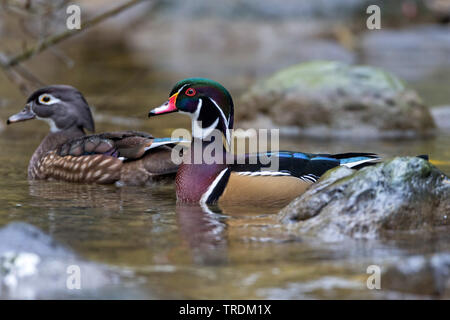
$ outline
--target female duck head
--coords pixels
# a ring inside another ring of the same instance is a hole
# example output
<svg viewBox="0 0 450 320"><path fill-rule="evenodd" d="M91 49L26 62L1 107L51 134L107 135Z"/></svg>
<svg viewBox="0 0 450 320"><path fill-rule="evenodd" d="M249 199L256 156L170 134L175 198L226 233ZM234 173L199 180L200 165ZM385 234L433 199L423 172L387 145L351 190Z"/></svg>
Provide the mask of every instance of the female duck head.
<svg viewBox="0 0 450 320"><path fill-rule="evenodd" d="M34 119L36 118L48 122L52 132L77 128L81 130L86 129L93 132L95 129L93 118L88 104L81 92L72 86L64 85L52 85L41 88L30 95L24 108L22 111L12 116L7 120L7 124Z"/></svg>
<svg viewBox="0 0 450 320"><path fill-rule="evenodd" d="M229 146L230 142L230 133L229 129L233 128L234 113L233 102L230 94L222 85L212 80L201 78L188 78L177 83L172 90L170 94L169 100L159 107L154 109L149 112L149 117L174 112L180 112L188 114L192 120L192 133L195 138L203 139L210 135L214 130L219 130L225 137Z"/></svg>

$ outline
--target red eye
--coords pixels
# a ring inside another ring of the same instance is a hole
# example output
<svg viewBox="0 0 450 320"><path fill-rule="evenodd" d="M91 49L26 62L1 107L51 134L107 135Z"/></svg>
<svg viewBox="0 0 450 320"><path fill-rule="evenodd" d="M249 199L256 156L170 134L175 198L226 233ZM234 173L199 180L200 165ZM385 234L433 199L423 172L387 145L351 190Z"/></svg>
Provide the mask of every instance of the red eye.
<svg viewBox="0 0 450 320"><path fill-rule="evenodd" d="M186 95L191 97L195 95L196 94L196 90L192 88L188 88L185 92Z"/></svg>

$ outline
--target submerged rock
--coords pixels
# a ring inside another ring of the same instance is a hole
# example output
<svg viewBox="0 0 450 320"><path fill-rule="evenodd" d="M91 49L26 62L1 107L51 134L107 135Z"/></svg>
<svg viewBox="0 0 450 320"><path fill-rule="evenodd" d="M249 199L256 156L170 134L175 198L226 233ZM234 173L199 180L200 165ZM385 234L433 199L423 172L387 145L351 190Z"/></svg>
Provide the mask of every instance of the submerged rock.
<svg viewBox="0 0 450 320"><path fill-rule="evenodd" d="M50 237L34 226L24 223L14 222L0 229L0 299L50 299L110 297L114 299L115 295L111 289L120 284L121 276L105 266L81 259L71 250L56 242ZM79 271L79 289L75 278L70 276Z"/></svg>
<svg viewBox="0 0 450 320"><path fill-rule="evenodd" d="M413 293L423 295L429 295L446 299L450 298L450 253L440 253L429 256L414 256L399 260L399 261L388 266L381 276L381 285L383 290L391 290L400 292Z"/></svg>
<svg viewBox="0 0 450 320"><path fill-rule="evenodd" d="M291 224L292 229L302 234L321 238L326 241L337 241L346 237L361 238L378 238L391 231L406 230L431 229L435 227L449 225L450 205L450 179L435 167L427 161L416 157L398 157L388 161L356 171L344 167L340 167L329 171L321 179L302 195L293 201L279 213L281 221Z"/></svg>
<svg viewBox="0 0 450 320"><path fill-rule="evenodd" d="M406 88L402 82L387 72L368 66L353 66L338 62L317 61L293 66L283 70L264 80L257 83L246 93L242 97L237 112L245 127L257 127L270 125L287 129L293 129L298 133L311 136L373 137L412 136L428 134L436 126L428 110L415 92Z"/></svg>

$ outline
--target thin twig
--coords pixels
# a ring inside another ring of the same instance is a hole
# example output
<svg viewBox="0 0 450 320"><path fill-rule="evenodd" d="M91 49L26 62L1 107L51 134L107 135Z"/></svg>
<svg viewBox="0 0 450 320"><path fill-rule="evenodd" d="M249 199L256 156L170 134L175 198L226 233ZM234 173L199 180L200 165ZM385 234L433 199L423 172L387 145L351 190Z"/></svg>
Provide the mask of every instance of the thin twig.
<svg viewBox="0 0 450 320"><path fill-rule="evenodd" d="M4 70L5 74L10 81L18 86L19 89L23 94L28 95L32 92L33 88L26 80L25 82L25 77L19 74L15 69L16 68L4 68ZM7 59L4 54L0 53L0 66L4 65L6 62L5 60Z"/></svg>
<svg viewBox="0 0 450 320"><path fill-rule="evenodd" d="M32 83L35 88L33 89L37 89L37 87L41 87L45 85L45 83L43 82L28 69L24 67L22 66L24 65L15 65L17 66L13 67L18 74L19 74L25 79Z"/></svg>
<svg viewBox="0 0 450 320"><path fill-rule="evenodd" d="M120 13L125 10L137 4L147 0L131 0L117 7L95 17L89 20L84 23L82 29L67 30L55 35L52 35L44 39L38 44L13 57L11 57L8 61L1 64L3 68L11 67L16 65L28 59L34 55L39 53L56 44L71 37L84 31L91 27L96 25L106 19Z"/></svg>

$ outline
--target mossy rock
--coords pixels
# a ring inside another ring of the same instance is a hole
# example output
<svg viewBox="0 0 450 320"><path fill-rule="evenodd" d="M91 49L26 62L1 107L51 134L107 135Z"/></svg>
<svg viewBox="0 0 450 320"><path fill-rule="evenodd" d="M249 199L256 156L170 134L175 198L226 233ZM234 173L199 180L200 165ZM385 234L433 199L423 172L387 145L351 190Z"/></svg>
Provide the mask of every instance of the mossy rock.
<svg viewBox="0 0 450 320"><path fill-rule="evenodd" d="M280 212L280 221L289 224L290 228L301 234L308 235L330 241L337 241L346 237L359 238L378 238L396 231L426 230L449 225L450 205L450 179L435 167L427 161L416 157L397 157L391 160L369 167L357 171L342 167L330 170L315 184L302 195L293 201Z"/></svg>
<svg viewBox="0 0 450 320"><path fill-rule="evenodd" d="M315 136L350 136L357 137L410 136L425 135L431 133L435 125L430 113L416 93L406 87L403 82L387 72L377 68L366 66L353 66L338 62L326 61L318 61L295 65L280 71L254 85L242 96L236 111L239 119L243 121L245 127L261 127L261 123L275 127L297 129L300 133Z"/></svg>

